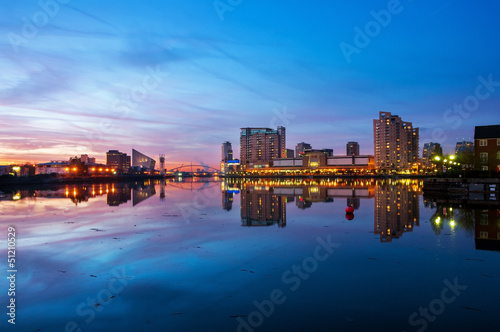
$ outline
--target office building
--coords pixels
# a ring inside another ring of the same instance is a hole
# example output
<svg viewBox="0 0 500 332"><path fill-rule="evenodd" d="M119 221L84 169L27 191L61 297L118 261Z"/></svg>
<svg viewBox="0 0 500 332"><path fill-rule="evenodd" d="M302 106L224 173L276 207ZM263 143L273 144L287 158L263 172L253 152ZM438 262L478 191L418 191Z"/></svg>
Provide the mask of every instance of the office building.
<svg viewBox="0 0 500 332"><path fill-rule="evenodd" d="M349 156L359 156L360 154L359 150L359 146L358 142L348 142L346 145L346 155Z"/></svg>
<svg viewBox="0 0 500 332"><path fill-rule="evenodd" d="M81 162L82 162L86 164L95 164L96 162L96 158L90 157L86 154L82 154L80 158Z"/></svg>
<svg viewBox="0 0 500 332"><path fill-rule="evenodd" d="M279 127L275 130L268 128L241 128L240 137L240 157L241 165L243 169L267 167L270 165L271 161L277 158L286 158L286 144L285 127Z"/></svg>
<svg viewBox="0 0 500 332"><path fill-rule="evenodd" d="M296 152L292 149L286 149L286 157L284 158L294 158L294 152Z"/></svg>
<svg viewBox="0 0 500 332"><path fill-rule="evenodd" d="M404 121L397 115L393 115L389 112L379 112L379 119L373 119L375 163L376 169L389 170L408 170L412 168L412 165L418 161L419 151L419 129L413 127L412 123Z"/></svg>
<svg viewBox="0 0 500 332"><path fill-rule="evenodd" d="M129 156L125 153L120 152L117 150L109 150L106 154L106 165L109 167L114 169L118 172L127 172L130 168L130 160L131 162L130 156Z"/></svg>
<svg viewBox="0 0 500 332"><path fill-rule="evenodd" d="M301 155L305 153L305 150L309 150L313 148L312 147L310 144L303 142L296 144L295 153L295 157L299 158Z"/></svg>
<svg viewBox="0 0 500 332"><path fill-rule="evenodd" d="M150 171L154 171L156 161L155 160L140 152L134 149L132 149L132 166L140 168L141 170Z"/></svg>
<svg viewBox="0 0 500 332"><path fill-rule="evenodd" d="M488 126L475 126L474 145L475 155L478 165L478 169L484 171L500 171L500 125L492 125Z"/></svg>
<svg viewBox="0 0 500 332"><path fill-rule="evenodd" d="M423 166L429 168L433 167L434 163L433 165L434 156L442 156L442 148L440 144L441 143L437 143L432 142L428 143L425 143L424 145L422 157L422 162Z"/></svg>
<svg viewBox="0 0 500 332"><path fill-rule="evenodd" d="M233 160L233 154L232 145L229 141L225 141L227 142L222 143L221 150L221 161L226 162L232 160Z"/></svg>
<svg viewBox="0 0 500 332"><path fill-rule="evenodd" d="M465 141L464 139L464 141L456 143L455 154L456 155L458 156L463 153L474 153L474 143L470 141Z"/></svg>

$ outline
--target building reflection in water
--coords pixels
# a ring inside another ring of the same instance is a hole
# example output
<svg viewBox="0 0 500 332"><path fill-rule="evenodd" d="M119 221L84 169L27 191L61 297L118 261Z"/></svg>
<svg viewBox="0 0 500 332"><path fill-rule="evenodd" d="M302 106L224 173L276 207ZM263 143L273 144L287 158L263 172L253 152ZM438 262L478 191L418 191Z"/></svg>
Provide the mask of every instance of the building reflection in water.
<svg viewBox="0 0 500 332"><path fill-rule="evenodd" d="M54 199L70 199L76 205L83 202L87 202L91 199L106 195L106 203L110 206L118 206L131 200L134 206L151 197L156 194L154 183L149 181L130 183L114 183L88 184L49 186L45 186L44 189L36 190L16 190L0 193L0 201L5 200L12 200L31 199L36 200L37 198Z"/></svg>
<svg viewBox="0 0 500 332"><path fill-rule="evenodd" d="M395 181L389 180L385 183L382 183L376 186L375 194L374 233L380 235L380 242L391 242L393 239L402 237L403 233L413 231L414 226L419 226L419 197L421 190L417 182L412 182L408 180L400 181Z"/></svg>
<svg viewBox="0 0 500 332"><path fill-rule="evenodd" d="M118 206L121 204L125 203L130 200L131 200L131 189L129 184L118 183L113 186L113 187L111 192L108 192L107 197L107 204L110 206Z"/></svg>
<svg viewBox="0 0 500 332"><path fill-rule="evenodd" d="M440 202L431 201L437 211L431 216L430 221L431 227L438 236L445 227L453 232L455 229L460 229L474 237L476 250L500 251L500 202L488 202L486 203L478 201L463 201L459 202L454 200L439 199Z"/></svg>
<svg viewBox="0 0 500 332"><path fill-rule="evenodd" d="M227 211L231 211L233 203L234 195L240 193L239 189L234 187L230 187L228 183L226 181L222 181L224 182L221 182L221 190L222 188L221 201L222 209Z"/></svg>
<svg viewBox="0 0 500 332"><path fill-rule="evenodd" d="M295 181L278 181L256 180L234 184L241 187L241 217L243 226L267 226L276 224L280 227L286 227L286 215L287 203L294 203L298 208L303 209L309 208L315 203L333 203L335 198L341 198L346 199L347 205L355 207L356 209L360 207L360 198L373 198L375 190L375 184L370 181L307 181L303 180ZM223 205L226 200L223 196Z"/></svg>
<svg viewBox="0 0 500 332"><path fill-rule="evenodd" d="M275 194L272 188L261 186L249 185L242 189L240 194L241 202L241 216L242 226L268 226L276 224L280 227L286 227L286 197Z"/></svg>
<svg viewBox="0 0 500 332"><path fill-rule="evenodd" d="M140 184L141 185L136 184L133 189L132 198L133 206L135 206L147 199L155 195L156 193L155 187L151 180L147 180Z"/></svg>
<svg viewBox="0 0 500 332"><path fill-rule="evenodd" d="M476 249L481 250L485 250L500 251L500 209L493 209L491 208L487 209L483 208L474 210L475 222L475 245Z"/></svg>

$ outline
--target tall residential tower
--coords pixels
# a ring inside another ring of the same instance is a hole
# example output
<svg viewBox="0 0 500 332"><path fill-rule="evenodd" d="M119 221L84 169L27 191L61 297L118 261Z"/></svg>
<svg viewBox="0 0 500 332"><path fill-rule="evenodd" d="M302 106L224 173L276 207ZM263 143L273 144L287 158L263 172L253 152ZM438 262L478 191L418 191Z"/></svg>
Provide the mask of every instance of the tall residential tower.
<svg viewBox="0 0 500 332"><path fill-rule="evenodd" d="M374 144L375 162L375 169L410 170L413 163L418 162L419 148L419 129L413 127L412 123L404 121L398 115L393 115L389 112L379 112L379 119L373 119Z"/></svg>
<svg viewBox="0 0 500 332"><path fill-rule="evenodd" d="M268 128L241 128L240 137L240 156L241 164L244 169L269 166L269 164L273 159L280 158L286 158L286 144L285 127L280 126L275 130Z"/></svg>

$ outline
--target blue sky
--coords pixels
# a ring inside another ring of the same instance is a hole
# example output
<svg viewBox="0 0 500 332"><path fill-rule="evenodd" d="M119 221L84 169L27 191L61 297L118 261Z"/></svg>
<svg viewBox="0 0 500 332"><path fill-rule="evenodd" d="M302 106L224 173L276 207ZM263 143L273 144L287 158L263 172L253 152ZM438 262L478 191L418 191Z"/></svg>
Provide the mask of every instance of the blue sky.
<svg viewBox="0 0 500 332"><path fill-rule="evenodd" d="M475 125L499 124L500 86L500 28L497 17L500 6L496 1L418 1L327 1L293 2L254 0L113 1L49 0L16 2L0 0L4 14L0 20L0 118L3 125L0 130L0 162L47 161L86 153L103 162L107 149L118 149L129 154L133 148L154 157L165 152L169 165L196 162L218 165L220 157L220 144L227 140L232 141L235 155L239 155L239 128L250 126L266 127L287 126L287 147L292 148L300 141L311 143L314 148L333 148L336 155L345 154L346 141L358 141L364 154L373 154L372 122L380 111L389 111L420 128L420 151L425 142L436 141L443 144L445 151L451 152L457 140L473 138ZM345 48L356 51L346 55Z"/></svg>

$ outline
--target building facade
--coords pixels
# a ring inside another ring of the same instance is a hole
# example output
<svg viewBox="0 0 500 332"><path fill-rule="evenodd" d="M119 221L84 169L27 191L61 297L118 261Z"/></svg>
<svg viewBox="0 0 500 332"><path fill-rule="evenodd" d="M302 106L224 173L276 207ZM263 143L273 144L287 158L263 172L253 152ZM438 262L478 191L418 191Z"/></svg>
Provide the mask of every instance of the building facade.
<svg viewBox="0 0 500 332"><path fill-rule="evenodd" d="M90 157L86 154L82 154L80 158L81 161L86 164L95 164L96 162L96 158L92 157Z"/></svg>
<svg viewBox="0 0 500 332"><path fill-rule="evenodd" d="M374 156L330 156L319 150L320 151L305 152L300 158L274 159L272 169L275 170L313 170L336 171L348 171L357 170L370 171L374 169Z"/></svg>
<svg viewBox="0 0 500 332"><path fill-rule="evenodd" d="M358 142L348 142L346 145L346 155L349 156L359 156L360 154L359 146Z"/></svg>
<svg viewBox="0 0 500 332"><path fill-rule="evenodd" d="M311 144L303 142L299 143L298 143L295 148L295 157L299 158L301 154L305 153L305 150L311 150L312 148Z"/></svg>
<svg viewBox="0 0 500 332"><path fill-rule="evenodd" d="M232 145L229 141L225 141L227 142L222 143L221 150L221 160L222 162L226 162L230 160L233 160L233 154Z"/></svg>
<svg viewBox="0 0 500 332"><path fill-rule="evenodd" d="M131 164L131 158L125 153L120 152L117 150L109 150L106 154L106 165L111 168L115 169L118 172L128 172L130 168Z"/></svg>
<svg viewBox="0 0 500 332"><path fill-rule="evenodd" d="M154 171L156 162L155 160L140 152L134 149L132 149L132 166L135 167L148 171Z"/></svg>
<svg viewBox="0 0 500 332"><path fill-rule="evenodd" d="M433 160L434 156L442 156L442 148L440 144L441 143L437 143L431 142L429 143L425 143L424 145L422 157L422 163L424 167L429 168L433 167Z"/></svg>
<svg viewBox="0 0 500 332"><path fill-rule="evenodd" d="M475 155L478 169L484 171L500 171L500 125L493 125L489 126L475 126L474 145Z"/></svg>
<svg viewBox="0 0 500 332"><path fill-rule="evenodd" d="M398 115L393 115L389 112L379 112L379 119L373 119L374 146L375 164L376 169L383 170L395 170L397 171L410 170L413 164L418 162L419 150L419 129L413 127L412 123L404 121Z"/></svg>
<svg viewBox="0 0 500 332"><path fill-rule="evenodd" d="M470 141L465 141L464 139L464 141L456 143L455 153L457 156L463 153L471 152L472 154L474 151L474 143Z"/></svg>
<svg viewBox="0 0 500 332"><path fill-rule="evenodd" d="M271 161L277 158L286 158L286 144L285 127L279 127L275 130L268 128L241 128L240 137L240 161L243 169L266 167L270 165Z"/></svg>

